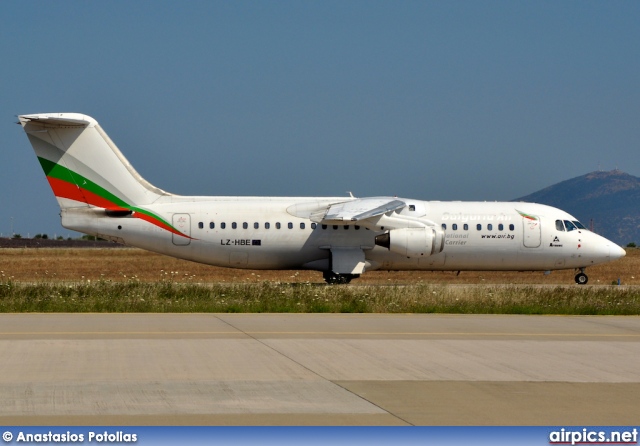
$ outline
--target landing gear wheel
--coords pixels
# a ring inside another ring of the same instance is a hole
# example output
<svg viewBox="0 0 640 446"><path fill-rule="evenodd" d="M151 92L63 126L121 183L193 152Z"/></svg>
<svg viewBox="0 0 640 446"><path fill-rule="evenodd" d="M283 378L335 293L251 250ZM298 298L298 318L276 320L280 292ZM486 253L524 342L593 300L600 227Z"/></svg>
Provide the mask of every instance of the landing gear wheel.
<svg viewBox="0 0 640 446"><path fill-rule="evenodd" d="M324 280L329 284L348 284L354 278L359 277L359 274L337 274L331 271L324 271L323 276Z"/></svg>
<svg viewBox="0 0 640 446"><path fill-rule="evenodd" d="M582 273L578 273L575 277L575 282L580 285L584 285L587 284L588 280L588 278L586 274L581 272Z"/></svg>

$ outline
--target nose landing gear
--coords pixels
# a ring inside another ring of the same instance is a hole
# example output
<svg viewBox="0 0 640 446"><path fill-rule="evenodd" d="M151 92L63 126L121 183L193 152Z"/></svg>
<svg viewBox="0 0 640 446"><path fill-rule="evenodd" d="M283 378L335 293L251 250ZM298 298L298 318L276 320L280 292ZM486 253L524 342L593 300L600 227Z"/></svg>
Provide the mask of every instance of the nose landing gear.
<svg viewBox="0 0 640 446"><path fill-rule="evenodd" d="M580 273L576 274L575 278L575 282L580 285L584 285L587 284L588 280L588 276L584 273L584 269L586 268L580 268Z"/></svg>

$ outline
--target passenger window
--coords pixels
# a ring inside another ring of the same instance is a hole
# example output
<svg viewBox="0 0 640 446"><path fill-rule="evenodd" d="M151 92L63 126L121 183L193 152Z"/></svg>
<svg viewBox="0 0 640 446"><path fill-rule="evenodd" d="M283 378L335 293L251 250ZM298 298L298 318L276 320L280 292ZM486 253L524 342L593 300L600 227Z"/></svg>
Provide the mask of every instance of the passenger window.
<svg viewBox="0 0 640 446"><path fill-rule="evenodd" d="M441 226L442 226L442 229L446 231L447 227L447 225L443 223Z"/></svg>
<svg viewBox="0 0 640 446"><path fill-rule="evenodd" d="M493 228L492 224L488 224L487 227L487 228L490 232Z"/></svg>
<svg viewBox="0 0 640 446"><path fill-rule="evenodd" d="M259 224L258 222L254 222L254 229L259 229Z"/></svg>
<svg viewBox="0 0 640 446"><path fill-rule="evenodd" d="M321 225L323 230L325 230L329 227L325 224L323 224Z"/></svg>
<svg viewBox="0 0 640 446"><path fill-rule="evenodd" d="M562 221L563 220L556 220L555 223L556 229L559 231L565 231L564 225Z"/></svg>
<svg viewBox="0 0 640 446"><path fill-rule="evenodd" d="M344 229L347 230L349 229L349 226L348 225L344 225Z"/></svg>
<svg viewBox="0 0 640 446"><path fill-rule="evenodd" d="M248 229L248 224L247 222L243 222L243 229Z"/></svg>
<svg viewBox="0 0 640 446"><path fill-rule="evenodd" d="M315 230L317 228L317 224L315 223L311 223L311 229Z"/></svg>
<svg viewBox="0 0 640 446"><path fill-rule="evenodd" d="M204 227L204 226L203 222L199 222L198 225L199 229L203 229Z"/></svg>
<svg viewBox="0 0 640 446"><path fill-rule="evenodd" d="M354 228L356 230L360 230L360 226L359 225L355 225Z"/></svg>
<svg viewBox="0 0 640 446"><path fill-rule="evenodd" d="M504 225L503 224L499 224L498 226L498 230L501 231L505 230L504 229Z"/></svg>
<svg viewBox="0 0 640 446"><path fill-rule="evenodd" d="M293 227L293 225L290 221L287 226L288 226L288 229L292 229Z"/></svg>
<svg viewBox="0 0 640 446"><path fill-rule="evenodd" d="M237 229L237 224L236 222L232 222L232 229Z"/></svg>
<svg viewBox="0 0 640 446"><path fill-rule="evenodd" d="M305 224L306 223L302 222L300 224L300 229L305 229Z"/></svg>
<svg viewBox="0 0 640 446"><path fill-rule="evenodd" d="M264 225L265 229L269 229L270 227L270 223L268 222L267 221Z"/></svg>
<svg viewBox="0 0 640 446"><path fill-rule="evenodd" d="M468 224L464 224L463 227L464 230L467 231L469 229Z"/></svg>
<svg viewBox="0 0 640 446"><path fill-rule="evenodd" d="M452 230L456 231L458 229L457 224L452 224Z"/></svg>
<svg viewBox="0 0 640 446"><path fill-rule="evenodd" d="M209 227L211 228L209 229L213 229L215 228L215 224L214 222L210 222Z"/></svg>
<svg viewBox="0 0 640 446"><path fill-rule="evenodd" d="M409 205L409 211L415 211L415 205Z"/></svg>
<svg viewBox="0 0 640 446"><path fill-rule="evenodd" d="M513 224L510 224L509 226L509 230L512 231L514 231L515 227Z"/></svg>
<svg viewBox="0 0 640 446"><path fill-rule="evenodd" d="M477 224L476 227L478 231L482 230L482 226L481 224Z"/></svg>
<svg viewBox="0 0 640 446"><path fill-rule="evenodd" d="M338 225L334 225L332 226L334 230L337 230L338 229Z"/></svg>
<svg viewBox="0 0 640 446"><path fill-rule="evenodd" d="M220 225L221 229L225 229L226 227L226 223L224 222L223 221Z"/></svg>
<svg viewBox="0 0 640 446"><path fill-rule="evenodd" d="M281 224L282 223L278 222L275 224L276 228L277 229L281 229Z"/></svg>
<svg viewBox="0 0 640 446"><path fill-rule="evenodd" d="M567 220L564 221L566 228L566 230L569 232L577 229L573 223Z"/></svg>

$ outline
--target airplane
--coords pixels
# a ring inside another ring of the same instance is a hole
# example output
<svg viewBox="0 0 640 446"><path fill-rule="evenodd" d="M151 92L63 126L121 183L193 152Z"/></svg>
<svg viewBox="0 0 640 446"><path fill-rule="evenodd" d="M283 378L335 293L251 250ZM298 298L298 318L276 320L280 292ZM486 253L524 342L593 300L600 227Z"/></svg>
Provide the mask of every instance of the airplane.
<svg viewBox="0 0 640 446"><path fill-rule="evenodd" d="M576 269L575 283L587 284L586 267L619 259L625 255L624 249L587 229L575 218L562 210L541 204L518 202L456 202L426 201L394 197L270 197L184 196L172 194L153 186L138 174L94 118L79 113L49 113L18 116L61 208L61 222L63 227L119 243L187 260L223 267L254 269L307 269L321 271L326 282L332 284L347 283L369 270L477 271L544 271Z"/></svg>

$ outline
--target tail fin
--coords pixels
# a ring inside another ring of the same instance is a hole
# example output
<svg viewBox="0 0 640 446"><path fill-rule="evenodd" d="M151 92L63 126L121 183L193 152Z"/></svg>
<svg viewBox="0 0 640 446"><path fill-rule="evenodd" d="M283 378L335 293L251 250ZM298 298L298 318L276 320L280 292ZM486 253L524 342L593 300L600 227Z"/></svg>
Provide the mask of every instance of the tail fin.
<svg viewBox="0 0 640 446"><path fill-rule="evenodd" d="M113 211L130 210L137 205L151 204L163 196L170 195L147 182L138 174L95 120L89 116L72 113L21 115L19 119L34 149L51 187L62 209L93 206Z"/></svg>

